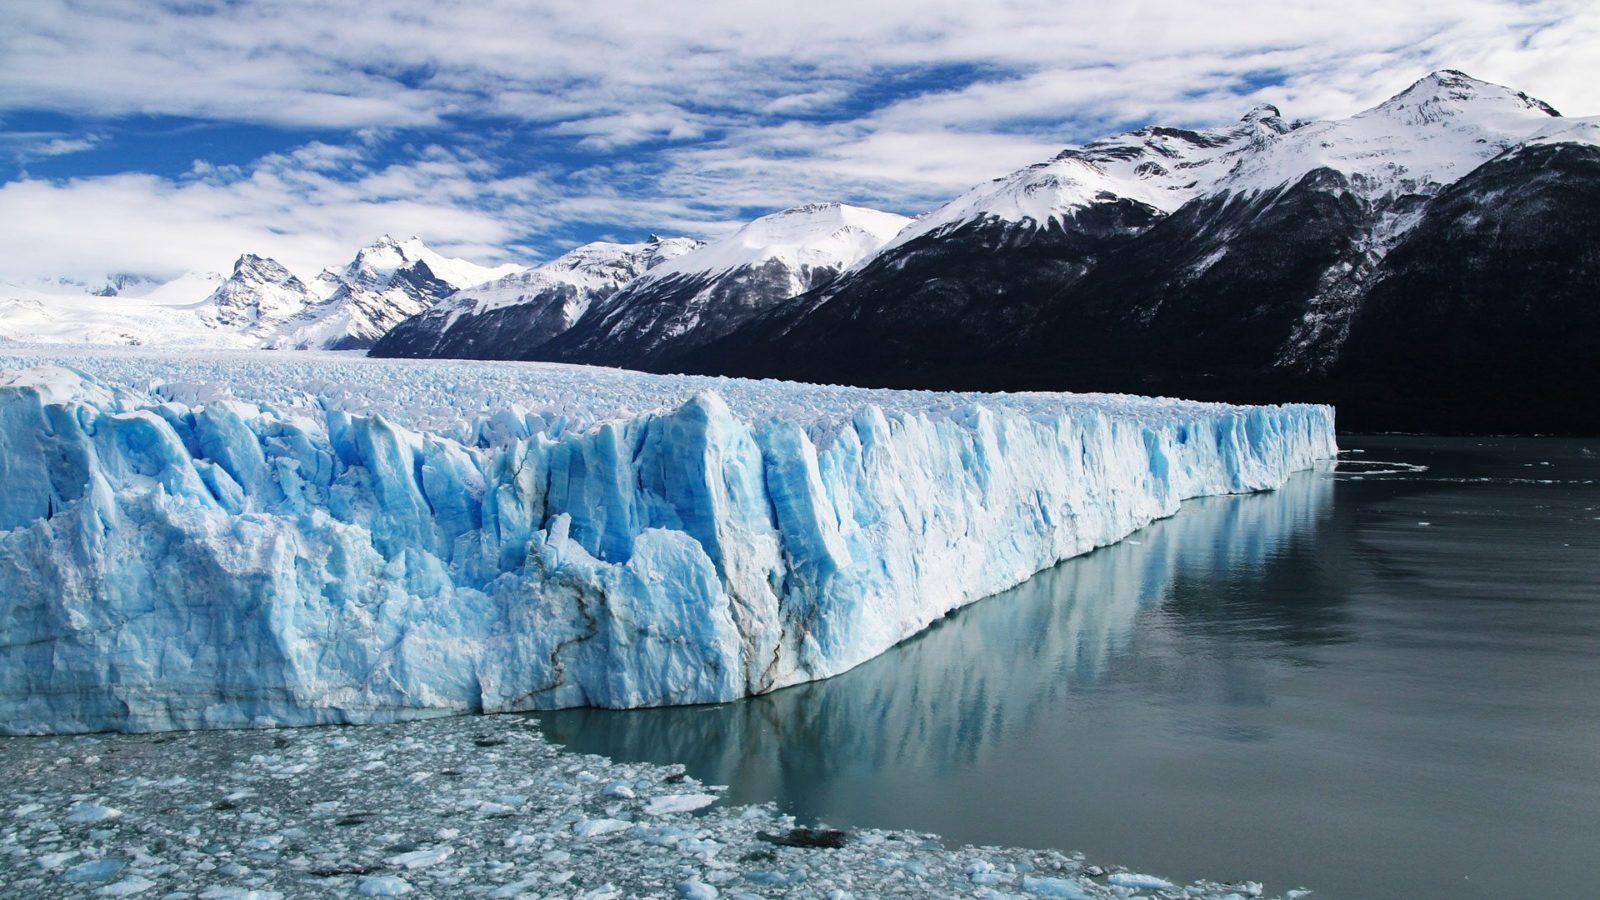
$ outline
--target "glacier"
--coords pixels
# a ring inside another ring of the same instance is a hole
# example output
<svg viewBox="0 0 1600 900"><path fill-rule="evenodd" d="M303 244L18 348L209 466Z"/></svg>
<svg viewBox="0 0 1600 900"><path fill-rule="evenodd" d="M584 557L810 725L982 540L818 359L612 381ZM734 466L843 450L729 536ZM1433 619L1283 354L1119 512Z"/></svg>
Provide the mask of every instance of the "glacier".
<svg viewBox="0 0 1600 900"><path fill-rule="evenodd" d="M127 731L378 722L442 714L583 706L628 707L725 701L837 674L875 656L958 607L999 592L1062 560L1121 538L1199 495L1267 489L1336 452L1333 410L1313 405L1247 407L1112 395L947 394L656 375L550 364L402 362L329 354L50 351L0 353L0 732Z"/></svg>

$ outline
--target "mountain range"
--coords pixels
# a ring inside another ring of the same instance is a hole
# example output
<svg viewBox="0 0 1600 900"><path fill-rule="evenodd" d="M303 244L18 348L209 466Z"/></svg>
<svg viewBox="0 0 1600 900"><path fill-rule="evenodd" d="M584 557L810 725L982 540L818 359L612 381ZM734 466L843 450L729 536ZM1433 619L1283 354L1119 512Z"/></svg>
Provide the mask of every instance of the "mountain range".
<svg viewBox="0 0 1600 900"><path fill-rule="evenodd" d="M1523 94L1449 71L1432 74L1383 104L1344 120L1293 125L1271 108L1256 108L1231 127L1201 131L1152 127L1081 146L974 190L925 216L845 277L749 322L728 337L658 363L682 371L941 389L1123 391L1242 401L1312 400L1336 403L1343 427L1387 430L1600 431L1590 397L1600 382L1595 352L1600 329L1600 129L1595 120L1570 120Z"/></svg>
<svg viewBox="0 0 1600 900"><path fill-rule="evenodd" d="M359 250L345 267L326 270L307 282L276 261L250 252L239 256L230 274L192 273L164 282L144 276L114 275L97 287L62 280L30 285L0 283L0 339L30 342L333 350L364 349L401 322L460 290L523 270L519 265L487 267L436 253L415 236L401 241L387 235Z"/></svg>
<svg viewBox="0 0 1600 900"><path fill-rule="evenodd" d="M1152 126L1090 142L970 190L916 219L839 203L813 204L766 215L709 244L685 237L584 245L542 266L491 269L440 256L417 241L382 240L307 284L261 256L241 256L232 274L152 287L133 275L109 276L99 292L115 294L120 316L44 308L38 298L0 296L0 336L36 340L60 333L114 340L143 340L129 303L144 303L170 318L162 336L264 347L364 348L379 356L528 359L859 385L942 389L1123 391L1254 402L1304 400L1336 403L1346 429L1600 432L1590 396L1599 385L1600 297L1600 120L1568 118L1526 94L1446 69L1427 76L1387 101L1343 120L1293 122L1272 106L1257 106L1233 124L1203 130ZM204 286L203 301L177 302Z"/></svg>

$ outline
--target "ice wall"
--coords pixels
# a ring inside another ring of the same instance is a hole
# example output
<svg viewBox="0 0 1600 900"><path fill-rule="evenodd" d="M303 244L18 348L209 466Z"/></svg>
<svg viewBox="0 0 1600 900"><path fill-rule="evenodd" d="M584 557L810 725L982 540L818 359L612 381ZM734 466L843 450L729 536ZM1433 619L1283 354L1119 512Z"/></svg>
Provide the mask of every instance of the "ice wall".
<svg viewBox="0 0 1600 900"><path fill-rule="evenodd" d="M1118 539L1197 495L1269 488L1335 451L1332 410L1320 406L1246 407L1150 401L1122 405L1052 394L944 409L860 407L831 425L732 413L717 393L700 393L676 408L574 429L522 412L483 417L460 440L340 408L284 407L208 397L189 406L62 368L42 367L0 375L0 729L14 733L384 721L433 714L592 705L620 707L721 701L839 673L879 653L955 608L1014 585L1055 562Z"/></svg>

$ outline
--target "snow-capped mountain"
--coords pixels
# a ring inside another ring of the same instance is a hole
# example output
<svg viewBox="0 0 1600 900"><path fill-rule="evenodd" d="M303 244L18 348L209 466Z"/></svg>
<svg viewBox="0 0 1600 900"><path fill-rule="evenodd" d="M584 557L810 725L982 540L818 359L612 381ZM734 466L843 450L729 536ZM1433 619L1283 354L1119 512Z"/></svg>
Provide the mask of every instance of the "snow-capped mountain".
<svg viewBox="0 0 1600 900"><path fill-rule="evenodd" d="M279 349L358 349L370 347L397 324L432 307L437 301L458 290L519 272L519 266L486 267L435 253L414 236L401 242L386 234L375 243L362 249L342 271L326 270L317 278L327 297L289 322L267 344Z"/></svg>
<svg viewBox="0 0 1600 900"><path fill-rule="evenodd" d="M1559 113L1549 105L1526 94L1472 78L1452 69L1429 75L1380 105L1343 120L1315 122L1297 128L1246 156L1213 183L1210 190L1261 191L1282 188L1316 169L1329 169L1343 175L1361 195L1373 199L1436 191L1546 127Z"/></svg>
<svg viewBox="0 0 1600 900"><path fill-rule="evenodd" d="M1589 120L1568 120L1528 95L1448 70L1425 77L1389 100L1347 119L1291 125L1273 108L1258 108L1230 127L1205 131L1148 128L1084 145L976 189L923 217L832 284L809 292L700 348L656 354L644 362L657 369L913 387L1115 389L1232 399L1339 400L1345 423L1371 427L1516 428L1570 419L1551 398L1597 382L1591 358L1577 353L1559 364L1544 359L1531 338L1515 345L1488 334L1525 333L1528 320L1593 340L1600 331L1580 299L1600 277L1589 204L1597 147ZM1441 357L1477 358L1479 366L1449 385L1407 369ZM1384 343L1385 373L1396 380L1379 389L1346 390L1366 377L1354 360L1376 359L1367 342ZM1474 335L1440 325L1439 314L1478 296ZM1537 375L1547 366L1588 373L1560 383ZM1474 287L1490 271L1501 298L1493 303ZM1487 383L1493 379L1516 381L1514 392ZM1429 346L1409 356L1400 346Z"/></svg>
<svg viewBox="0 0 1600 900"><path fill-rule="evenodd" d="M318 302L319 298L303 282L275 260L248 253L236 261L231 275L204 301L207 307L201 314L214 327L246 333L266 335L286 320Z"/></svg>
<svg viewBox="0 0 1600 900"><path fill-rule="evenodd" d="M401 322L372 347L372 356L489 358L514 359L527 354L573 326L596 301L604 299L649 270L701 247L701 242L686 238L663 239L653 235L648 241L634 244L599 242L585 244L544 265L520 271L454 293L425 312Z"/></svg>
<svg viewBox="0 0 1600 900"><path fill-rule="evenodd" d="M1290 130L1276 107L1260 105L1232 126L1201 131L1152 126L1066 149L1053 158L977 187L916 220L883 247L884 254L926 235L945 233L969 224L1008 224L1034 229L1065 228L1079 211L1125 199L1167 213L1206 191L1241 160Z"/></svg>
<svg viewBox="0 0 1600 900"><path fill-rule="evenodd" d="M798 207L759 217L727 236L662 263L607 298L594 304L570 329L534 352L532 358L641 367L666 354L678 354L733 331L740 325L799 294L825 284L894 237L911 220L895 214L836 203L824 203Z"/></svg>
<svg viewBox="0 0 1600 900"><path fill-rule="evenodd" d="M90 292L95 295L108 297L117 296L138 296L143 292L154 288L162 284L159 280L149 276L132 273L115 273L108 276L104 283Z"/></svg>

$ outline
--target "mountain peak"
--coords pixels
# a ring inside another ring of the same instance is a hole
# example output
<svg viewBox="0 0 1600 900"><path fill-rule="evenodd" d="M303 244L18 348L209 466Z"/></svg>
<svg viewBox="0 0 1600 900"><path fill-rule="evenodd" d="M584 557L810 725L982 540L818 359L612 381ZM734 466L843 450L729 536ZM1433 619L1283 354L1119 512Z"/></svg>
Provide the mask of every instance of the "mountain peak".
<svg viewBox="0 0 1600 900"><path fill-rule="evenodd" d="M245 270L259 268L266 266L282 268L280 264L274 259L256 254L247 252L240 255L236 260L233 267L235 273Z"/></svg>
<svg viewBox="0 0 1600 900"><path fill-rule="evenodd" d="M1259 104L1251 109L1241 118L1241 122L1257 122L1268 119L1281 118L1281 111L1277 106L1270 104Z"/></svg>
<svg viewBox="0 0 1600 900"><path fill-rule="evenodd" d="M1477 78L1455 69L1441 69L1419 79L1401 92L1361 115L1381 114L1394 117L1410 124L1421 125L1469 114L1513 114L1534 111L1557 118L1561 114L1548 104L1523 92Z"/></svg>
<svg viewBox="0 0 1600 900"><path fill-rule="evenodd" d="M807 215L828 212L844 208L844 204L836 201L827 201L823 202L814 202L791 207L768 215L777 216Z"/></svg>
<svg viewBox="0 0 1600 900"><path fill-rule="evenodd" d="M794 267L847 267L894 237L911 220L897 214L835 202L825 202L792 207L756 218L728 235L660 265L655 271L660 274L721 272L778 259Z"/></svg>
<svg viewBox="0 0 1600 900"><path fill-rule="evenodd" d="M249 283L262 284L267 283L276 284L293 285L295 290L303 290L300 280L280 263L274 259L253 253L245 253L240 255L234 264L229 282L236 284Z"/></svg>
<svg viewBox="0 0 1600 900"><path fill-rule="evenodd" d="M456 289L484 283L517 271L523 267L512 264L491 267L479 265L466 260L443 256L429 247L416 234L400 241L387 232L371 244L361 249L344 269L343 278L381 289L399 272L423 266L430 277L439 279Z"/></svg>

